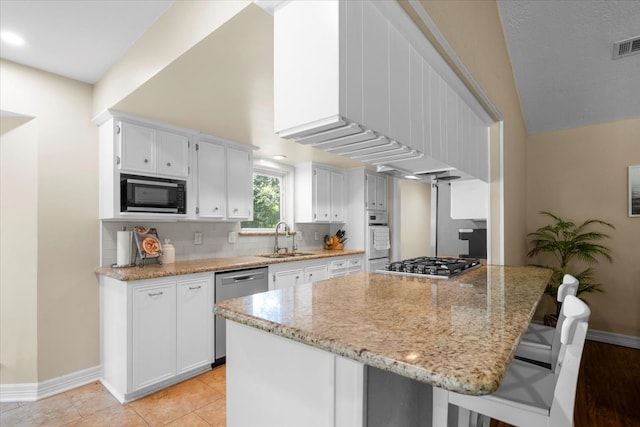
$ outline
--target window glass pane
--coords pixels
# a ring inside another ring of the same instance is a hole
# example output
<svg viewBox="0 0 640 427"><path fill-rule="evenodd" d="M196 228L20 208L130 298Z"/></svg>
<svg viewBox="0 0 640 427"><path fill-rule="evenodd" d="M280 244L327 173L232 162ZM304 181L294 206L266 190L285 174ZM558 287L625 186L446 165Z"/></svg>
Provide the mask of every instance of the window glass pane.
<svg viewBox="0 0 640 427"><path fill-rule="evenodd" d="M241 223L241 228L274 228L281 219L282 195L282 182L280 177L276 176L259 173L254 173L253 179L254 211L254 217L253 221L246 221Z"/></svg>

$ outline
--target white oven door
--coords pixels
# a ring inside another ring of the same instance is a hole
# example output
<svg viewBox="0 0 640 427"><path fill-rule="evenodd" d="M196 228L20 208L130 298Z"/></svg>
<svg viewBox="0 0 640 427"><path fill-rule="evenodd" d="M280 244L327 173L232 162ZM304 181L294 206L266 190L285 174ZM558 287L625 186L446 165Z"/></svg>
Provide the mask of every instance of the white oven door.
<svg viewBox="0 0 640 427"><path fill-rule="evenodd" d="M367 234L367 259L389 258L390 245L389 226L369 226Z"/></svg>

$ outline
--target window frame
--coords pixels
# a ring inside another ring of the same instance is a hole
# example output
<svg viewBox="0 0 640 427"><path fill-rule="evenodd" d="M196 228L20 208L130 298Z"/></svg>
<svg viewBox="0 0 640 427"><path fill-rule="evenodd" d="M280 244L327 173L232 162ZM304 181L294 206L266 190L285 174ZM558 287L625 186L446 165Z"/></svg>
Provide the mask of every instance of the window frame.
<svg viewBox="0 0 640 427"><path fill-rule="evenodd" d="M252 172L252 183L254 174L262 174L262 175L279 177L281 182L280 215L280 220L286 222L293 231L293 212L294 206L293 202L294 168L288 165L260 158L254 158L254 162ZM240 231L249 232L257 232L274 231L274 228L244 228L241 221L240 227Z"/></svg>

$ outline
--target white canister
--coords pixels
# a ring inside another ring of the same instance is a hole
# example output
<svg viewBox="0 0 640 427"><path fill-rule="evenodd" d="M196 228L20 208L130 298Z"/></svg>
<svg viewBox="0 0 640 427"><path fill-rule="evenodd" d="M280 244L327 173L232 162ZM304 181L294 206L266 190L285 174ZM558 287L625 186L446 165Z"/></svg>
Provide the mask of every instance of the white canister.
<svg viewBox="0 0 640 427"><path fill-rule="evenodd" d="M170 243L170 239L165 239L165 243L162 246L162 251L161 260L162 264L171 264L175 263L175 250L174 246Z"/></svg>

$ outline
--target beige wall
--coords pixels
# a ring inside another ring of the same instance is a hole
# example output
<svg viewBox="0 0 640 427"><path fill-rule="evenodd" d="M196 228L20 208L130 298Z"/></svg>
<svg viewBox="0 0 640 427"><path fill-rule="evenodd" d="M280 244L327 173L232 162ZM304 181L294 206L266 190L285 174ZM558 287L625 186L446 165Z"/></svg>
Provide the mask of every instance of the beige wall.
<svg viewBox="0 0 640 427"><path fill-rule="evenodd" d="M37 284L38 238L37 217L37 185L38 175L37 124L35 120L2 133L0 137L0 362L0 383L10 383L37 382ZM11 119L1 118L3 124Z"/></svg>
<svg viewBox="0 0 640 427"><path fill-rule="evenodd" d="M419 256L431 255L430 241L431 194L431 185L408 180L399 180L401 228L400 232L401 250L400 258L404 259Z"/></svg>
<svg viewBox="0 0 640 427"><path fill-rule="evenodd" d="M99 247L97 161L97 127L91 123L92 109L92 86L6 61L0 61L0 109L34 117L32 121L7 132L2 139L2 191L0 200L2 207L2 348L1 381L6 384L42 381L99 365L98 283L93 271L98 265Z"/></svg>
<svg viewBox="0 0 640 427"><path fill-rule="evenodd" d="M602 283L604 292L586 296L592 311L589 328L640 337L640 218L628 218L628 165L640 165L640 118L628 120L530 136L527 143L527 230L531 232L548 222L537 212L545 210L578 223L590 218L600 219L611 223L617 228L609 233L613 237L605 244L613 250L614 263L600 262L596 267L595 282Z"/></svg>
<svg viewBox="0 0 640 427"><path fill-rule="evenodd" d="M112 107L215 30L253 2L249 0L218 0L216 1L176 1L127 52L95 85L93 108L95 116Z"/></svg>
<svg viewBox="0 0 640 427"><path fill-rule="evenodd" d="M497 3L493 1L462 0L456 1L446 1L422 0L422 5L432 20L485 93L493 102L504 118L505 207L504 216L505 225L504 240L505 264L517 265L526 263L525 217L525 149L526 133ZM492 160L492 167L496 162L495 156ZM492 156L496 154L494 149Z"/></svg>

